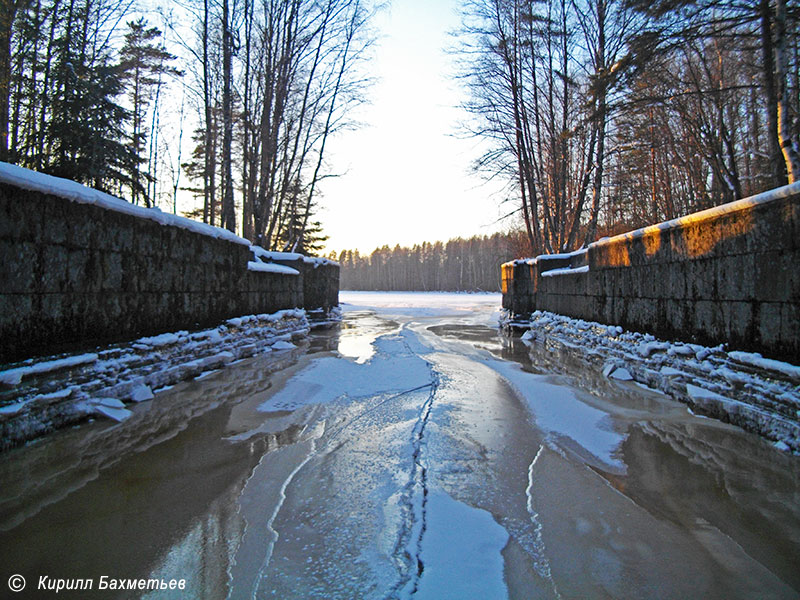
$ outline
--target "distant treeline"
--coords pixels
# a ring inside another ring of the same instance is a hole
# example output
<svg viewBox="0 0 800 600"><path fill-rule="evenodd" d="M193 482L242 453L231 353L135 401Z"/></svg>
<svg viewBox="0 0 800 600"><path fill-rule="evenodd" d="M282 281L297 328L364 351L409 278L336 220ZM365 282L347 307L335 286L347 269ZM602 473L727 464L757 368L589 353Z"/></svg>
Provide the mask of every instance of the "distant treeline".
<svg viewBox="0 0 800 600"><path fill-rule="evenodd" d="M391 249L386 245L373 251L370 255L361 255L358 251L345 250L333 257L341 264L340 284L342 289L356 290L451 291L500 291L500 267L502 263L526 254L527 241L523 232L515 232L473 237L468 239L458 238L445 242L425 243L408 248L397 245Z"/></svg>

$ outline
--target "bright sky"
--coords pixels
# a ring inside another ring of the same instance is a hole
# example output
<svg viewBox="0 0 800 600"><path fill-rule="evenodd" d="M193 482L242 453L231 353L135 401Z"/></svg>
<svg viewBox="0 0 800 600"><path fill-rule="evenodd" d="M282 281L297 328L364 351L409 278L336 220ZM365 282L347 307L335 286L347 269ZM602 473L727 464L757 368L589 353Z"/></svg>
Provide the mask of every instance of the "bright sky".
<svg viewBox="0 0 800 600"><path fill-rule="evenodd" d="M495 223L501 213L496 185L488 185L470 171L470 163L479 154L475 140L457 139L458 123L466 117L458 106L462 98L458 83L452 78L454 58L445 51L454 41L447 35L459 26L458 0L392 0L391 7L379 14L376 23L380 37L370 69L379 79L369 93L371 103L355 117L366 126L356 131L343 133L333 141L329 157L334 170L345 175L325 182L318 216L329 239L325 253L331 250L356 249L365 254L384 244L409 246L417 243L493 233L502 226Z"/></svg>

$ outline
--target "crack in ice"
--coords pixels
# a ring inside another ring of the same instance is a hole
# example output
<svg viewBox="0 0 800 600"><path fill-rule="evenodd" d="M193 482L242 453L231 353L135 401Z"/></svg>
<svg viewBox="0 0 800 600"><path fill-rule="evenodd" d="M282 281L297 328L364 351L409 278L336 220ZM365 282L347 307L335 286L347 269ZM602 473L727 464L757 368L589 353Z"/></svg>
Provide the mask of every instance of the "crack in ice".
<svg viewBox="0 0 800 600"><path fill-rule="evenodd" d="M546 557L546 551L542 533L542 525L539 519L538 513L534 507L533 493L534 481L534 469L545 447L542 443L528 468L528 485L525 491L527 499L526 507L532 523L534 527L534 537L533 544L536 555L532 557L534 560L533 566L538 575L551 583L554 593L557 598L561 598L554 580L553 580L549 562Z"/></svg>

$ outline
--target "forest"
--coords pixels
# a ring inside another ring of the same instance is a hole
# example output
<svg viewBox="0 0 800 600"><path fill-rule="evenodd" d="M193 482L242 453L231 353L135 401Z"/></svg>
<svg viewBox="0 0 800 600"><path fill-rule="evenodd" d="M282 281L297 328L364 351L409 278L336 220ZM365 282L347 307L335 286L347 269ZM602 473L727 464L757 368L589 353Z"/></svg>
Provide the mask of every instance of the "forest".
<svg viewBox="0 0 800 600"><path fill-rule="evenodd" d="M501 264L524 254L527 243L522 230L509 233L497 233L490 236L474 236L468 239L458 238L444 242L424 243L408 247L395 246L392 250L387 246L375 249L370 255L362 255L357 251L346 250L330 256L341 265L340 284L342 289L356 290L421 291L500 291Z"/></svg>
<svg viewBox="0 0 800 600"><path fill-rule="evenodd" d="M0 160L84 183L142 205L176 211L178 192L196 197L196 208L187 215L237 232L265 248L318 253L326 237L316 215L324 180L333 176L326 161L331 139L353 127L354 108L368 101L374 14L386 7L368 0L185 0L165 4L156 12L139 0L0 0ZM528 255L574 250L604 235L675 217L795 181L800 173L800 52L797 3L788 0L460 0L462 26L452 37L458 71L454 76L465 92L463 133L483 142L486 151L472 167L488 178L505 182L508 224L522 230L525 242L513 252ZM472 239L410 248L379 249L369 257L371 273L396 253L443 265ZM387 285L452 286L420 267L418 274L395 275ZM467 287L486 288L489 281L471 274ZM480 271L476 262L466 261L458 273ZM191 153L181 154L184 138L191 139ZM326 198L329 210L335 210L335 198ZM362 286L374 276L359 275Z"/></svg>
<svg viewBox="0 0 800 600"><path fill-rule="evenodd" d="M459 49L462 80L471 93L466 107L472 115L472 134L493 142L476 166L490 177L503 177L513 189L513 214L518 214L529 239L528 255L574 250L597 239L602 230L614 232L677 217L795 181L798 175L798 117L800 86L800 50L798 46L798 6L788 0L530 0L466 0Z"/></svg>
<svg viewBox="0 0 800 600"><path fill-rule="evenodd" d="M187 190L197 197L197 209L186 215L237 232L266 248L315 253L322 238L314 215L320 183L327 175L324 158L330 136L350 126L350 109L364 101L365 75L361 67L372 39L368 26L373 9L366 0L193 0L165 3L155 14L148 3L137 0L0 0L0 160L80 182L145 206L158 206L176 211L178 191ZM187 123L193 146L190 157L180 155ZM167 130L163 127L166 117L179 124ZM159 20L160 26L152 25L144 13Z"/></svg>

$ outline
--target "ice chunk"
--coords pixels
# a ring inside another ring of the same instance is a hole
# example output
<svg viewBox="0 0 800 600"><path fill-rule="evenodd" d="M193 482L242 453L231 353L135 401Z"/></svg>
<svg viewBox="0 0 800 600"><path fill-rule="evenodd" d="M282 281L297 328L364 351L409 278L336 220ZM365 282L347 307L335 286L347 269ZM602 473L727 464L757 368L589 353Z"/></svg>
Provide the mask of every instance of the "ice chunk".
<svg viewBox="0 0 800 600"><path fill-rule="evenodd" d="M782 451L786 452L790 451L790 448L788 444L781 440L778 441L773 444L776 448Z"/></svg>
<svg viewBox="0 0 800 600"><path fill-rule="evenodd" d="M4 416L8 417L17 415L23 410L27 402L18 402L16 403L7 405L0 407L0 416Z"/></svg>
<svg viewBox="0 0 800 600"><path fill-rule="evenodd" d="M271 345L273 350L288 350L296 348L297 346L289 342L282 340L280 340Z"/></svg>
<svg viewBox="0 0 800 600"><path fill-rule="evenodd" d="M180 334L185 332L180 332L176 333L169 333L161 334L156 336L140 338L138 342L150 347L158 347L175 344L180 341Z"/></svg>
<svg viewBox="0 0 800 600"><path fill-rule="evenodd" d="M149 386L145 385L140 385L131 390L130 400L134 402L141 402L149 400L154 398L153 392Z"/></svg>
<svg viewBox="0 0 800 600"><path fill-rule="evenodd" d="M610 378L622 381L629 381L633 380L633 376L631 374L629 370L623 367L619 367L612 371L609 376Z"/></svg>
<svg viewBox="0 0 800 600"><path fill-rule="evenodd" d="M638 353L643 357L647 357L651 356L654 352L661 351L665 351L669 349L669 344L664 342L649 341L640 344L637 349Z"/></svg>
<svg viewBox="0 0 800 600"><path fill-rule="evenodd" d="M677 376L687 376L686 373L678 369L668 366L663 366L660 370L661 374L668 377Z"/></svg>
<svg viewBox="0 0 800 600"><path fill-rule="evenodd" d="M104 416L115 421L120 422L128 418L133 414L131 411L124 408L114 408L102 405L98 405L94 408L94 412L99 415Z"/></svg>
<svg viewBox="0 0 800 600"><path fill-rule="evenodd" d="M125 404L121 401L117 399L113 398L97 398L92 401L98 406L101 406L111 408L125 408Z"/></svg>

